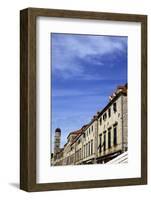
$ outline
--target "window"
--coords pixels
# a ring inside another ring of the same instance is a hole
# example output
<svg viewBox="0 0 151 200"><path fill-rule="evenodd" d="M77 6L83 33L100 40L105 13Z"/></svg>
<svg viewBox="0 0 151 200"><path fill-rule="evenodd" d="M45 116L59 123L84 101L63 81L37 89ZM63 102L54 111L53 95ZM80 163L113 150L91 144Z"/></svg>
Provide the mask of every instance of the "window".
<svg viewBox="0 0 151 200"><path fill-rule="evenodd" d="M88 155L88 142L86 145L86 158Z"/></svg>
<svg viewBox="0 0 151 200"><path fill-rule="evenodd" d="M109 119L111 116L111 109L109 107L108 112Z"/></svg>
<svg viewBox="0 0 151 200"><path fill-rule="evenodd" d="M90 142L88 143L89 147L89 154L88 154L90 157Z"/></svg>
<svg viewBox="0 0 151 200"><path fill-rule="evenodd" d="M82 148L82 158L84 158L84 145Z"/></svg>
<svg viewBox="0 0 151 200"><path fill-rule="evenodd" d="M113 144L116 145L117 145L117 126L114 126L113 133L114 133Z"/></svg>
<svg viewBox="0 0 151 200"><path fill-rule="evenodd" d="M68 159L69 165L70 163L70 155Z"/></svg>
<svg viewBox="0 0 151 200"><path fill-rule="evenodd" d="M100 140L99 151L101 154L102 148L102 134L100 134Z"/></svg>
<svg viewBox="0 0 151 200"><path fill-rule="evenodd" d="M79 159L80 161L82 156L81 155L81 149L80 147L79 154Z"/></svg>
<svg viewBox="0 0 151 200"><path fill-rule="evenodd" d="M100 118L100 125L102 125L102 118Z"/></svg>
<svg viewBox="0 0 151 200"><path fill-rule="evenodd" d="M113 105L113 111L116 112L117 110L117 106L115 102Z"/></svg>
<svg viewBox="0 0 151 200"><path fill-rule="evenodd" d="M60 141L60 138L56 137L55 136L55 141L58 142Z"/></svg>
<svg viewBox="0 0 151 200"><path fill-rule="evenodd" d="M93 124L91 129L92 129L93 132Z"/></svg>
<svg viewBox="0 0 151 200"><path fill-rule="evenodd" d="M111 129L108 129L108 148L111 148Z"/></svg>
<svg viewBox="0 0 151 200"><path fill-rule="evenodd" d="M103 142L104 146L104 152L106 149L106 132L104 132L104 144Z"/></svg>
<svg viewBox="0 0 151 200"><path fill-rule="evenodd" d="M103 116L103 120L105 121L107 117L107 116L106 112Z"/></svg>
<svg viewBox="0 0 151 200"><path fill-rule="evenodd" d="M93 140L91 140L91 156L93 153Z"/></svg>

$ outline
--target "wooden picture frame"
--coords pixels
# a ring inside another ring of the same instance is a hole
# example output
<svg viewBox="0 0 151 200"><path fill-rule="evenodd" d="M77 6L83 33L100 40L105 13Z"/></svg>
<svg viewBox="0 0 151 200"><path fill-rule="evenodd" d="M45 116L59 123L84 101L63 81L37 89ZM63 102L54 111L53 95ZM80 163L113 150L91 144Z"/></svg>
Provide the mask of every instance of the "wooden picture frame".
<svg viewBox="0 0 151 200"><path fill-rule="evenodd" d="M101 187L135 185L140 185L147 184L147 16L145 15L125 14L113 13L93 12L83 11L61 10L50 9L32 8L28 8L20 11L20 17L20 189L31 192L36 191L59 190L73 189L90 188L97 188ZM108 180L94 180L84 181L70 182L48 183L36 183L36 19L38 16L67 18L74 19L81 19L113 21L128 22L141 22L141 177L139 178L114 179Z"/></svg>

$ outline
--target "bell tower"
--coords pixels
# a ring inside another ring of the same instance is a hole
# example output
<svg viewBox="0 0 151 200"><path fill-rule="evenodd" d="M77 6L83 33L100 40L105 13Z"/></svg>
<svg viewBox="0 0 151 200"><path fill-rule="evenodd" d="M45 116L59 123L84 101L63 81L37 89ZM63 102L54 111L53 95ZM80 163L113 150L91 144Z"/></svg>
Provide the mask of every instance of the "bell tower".
<svg viewBox="0 0 151 200"><path fill-rule="evenodd" d="M61 129L59 128L58 127L55 131L54 145L54 154L56 154L60 149L61 135Z"/></svg>

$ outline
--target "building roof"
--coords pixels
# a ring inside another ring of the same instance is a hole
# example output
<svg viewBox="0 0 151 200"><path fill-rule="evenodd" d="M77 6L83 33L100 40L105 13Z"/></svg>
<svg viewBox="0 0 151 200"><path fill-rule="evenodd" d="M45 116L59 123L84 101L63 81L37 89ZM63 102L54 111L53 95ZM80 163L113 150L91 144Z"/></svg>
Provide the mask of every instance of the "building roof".
<svg viewBox="0 0 151 200"><path fill-rule="evenodd" d="M66 142L64 145L64 148L67 144Z"/></svg>
<svg viewBox="0 0 151 200"><path fill-rule="evenodd" d="M83 134L85 129L86 129L89 124L85 124L87 125L82 126L82 128L74 132L76 132L76 135L72 143L70 144L72 145L76 142L79 137Z"/></svg>
<svg viewBox="0 0 151 200"><path fill-rule="evenodd" d="M85 125L83 125L82 128L79 129L75 131L69 133L67 137L67 139L68 139L70 135L75 135L76 138L80 133L82 131L89 125L87 124Z"/></svg>
<svg viewBox="0 0 151 200"><path fill-rule="evenodd" d="M97 114L93 116L93 117L88 125L85 129L85 130L89 128L92 123L96 120L97 120L99 112L97 112Z"/></svg>
<svg viewBox="0 0 151 200"><path fill-rule="evenodd" d="M127 84L123 85L125 86L118 86L115 92L113 93L116 95L112 96L112 98L106 106L99 112L98 117L99 117L113 104L118 98L118 97L122 95L127 96Z"/></svg>

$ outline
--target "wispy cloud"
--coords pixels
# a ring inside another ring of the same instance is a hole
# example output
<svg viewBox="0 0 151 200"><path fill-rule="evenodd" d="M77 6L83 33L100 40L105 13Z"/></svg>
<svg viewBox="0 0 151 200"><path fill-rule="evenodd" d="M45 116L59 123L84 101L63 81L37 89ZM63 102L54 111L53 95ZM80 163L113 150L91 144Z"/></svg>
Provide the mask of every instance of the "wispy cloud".
<svg viewBox="0 0 151 200"><path fill-rule="evenodd" d="M104 67L104 56L106 55L110 56L111 54L113 57L113 53L117 54L118 53L124 53L127 49L127 37L115 37L97 36L85 35L59 34L53 33L52 36L52 58L53 70L59 72L61 77L62 76L64 77L63 78L67 79L73 76L74 77L89 79L92 79L92 76L87 72L85 67L84 64L87 64L92 66L93 67L94 65L98 67ZM102 77L101 78L100 74L98 78L97 74L93 74L93 77L101 79Z"/></svg>

